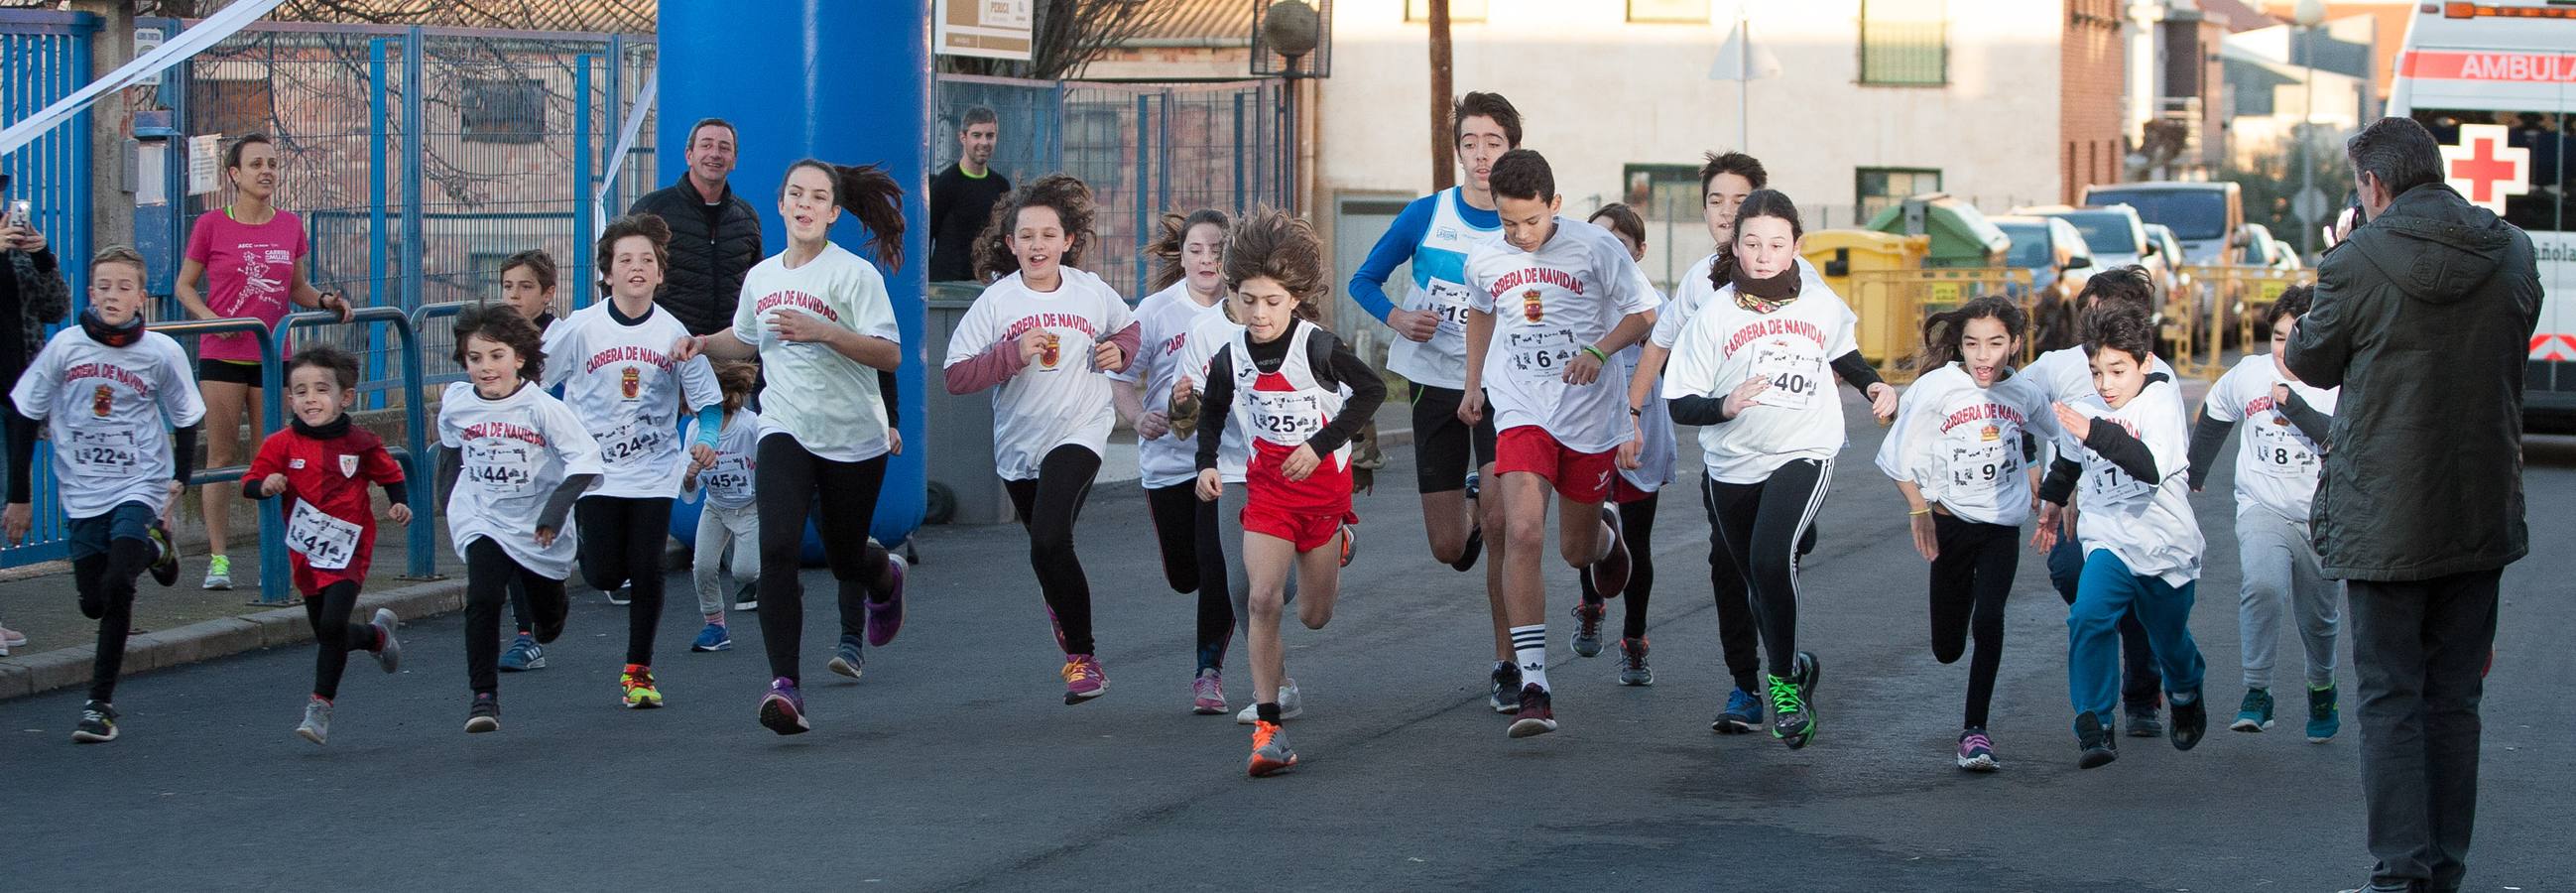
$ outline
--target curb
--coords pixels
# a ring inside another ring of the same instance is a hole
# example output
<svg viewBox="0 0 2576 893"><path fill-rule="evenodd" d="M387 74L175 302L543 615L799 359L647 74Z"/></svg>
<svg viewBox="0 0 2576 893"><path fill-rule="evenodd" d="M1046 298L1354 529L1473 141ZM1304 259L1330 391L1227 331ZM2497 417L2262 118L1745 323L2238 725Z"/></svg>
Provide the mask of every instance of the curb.
<svg viewBox="0 0 2576 893"><path fill-rule="evenodd" d="M301 606L234 617L220 618L129 637L120 676L126 676L264 649L310 642L315 638ZM87 684L90 678L96 645L82 645L0 660L0 700L14 699ZM422 582L386 592L362 595L352 618L369 617L375 608L390 608L406 622L462 611L465 580L460 578Z"/></svg>

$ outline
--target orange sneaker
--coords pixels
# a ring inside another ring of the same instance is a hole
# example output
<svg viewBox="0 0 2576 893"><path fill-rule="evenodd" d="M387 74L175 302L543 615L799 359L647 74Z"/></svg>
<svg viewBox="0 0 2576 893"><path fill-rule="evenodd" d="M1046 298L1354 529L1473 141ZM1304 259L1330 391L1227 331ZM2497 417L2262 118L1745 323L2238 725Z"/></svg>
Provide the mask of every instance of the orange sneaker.
<svg viewBox="0 0 2576 893"><path fill-rule="evenodd" d="M1252 736L1253 749L1248 762L1248 774L1252 777L1265 777L1296 766L1298 759L1285 740L1284 732L1278 724L1257 721Z"/></svg>

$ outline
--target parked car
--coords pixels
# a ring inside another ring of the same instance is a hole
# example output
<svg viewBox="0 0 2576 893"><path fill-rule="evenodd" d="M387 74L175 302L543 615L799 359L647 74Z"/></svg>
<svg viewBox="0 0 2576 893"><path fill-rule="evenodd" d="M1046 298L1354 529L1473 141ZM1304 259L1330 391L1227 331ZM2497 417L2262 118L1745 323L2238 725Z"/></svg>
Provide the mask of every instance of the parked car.
<svg viewBox="0 0 2576 893"><path fill-rule="evenodd" d="M2233 182L2135 182L2087 186L2084 197L2086 205L2103 206L2121 204L2133 207L2144 222L2168 226L2180 243L2179 264L2217 266L2229 262L2229 251L2244 222L2240 187Z"/></svg>
<svg viewBox="0 0 2576 893"><path fill-rule="evenodd" d="M2074 300L2086 279L2101 269L2079 230L2067 220L2049 217L2006 215L1987 218L2012 241L2004 263L2009 267L2030 270L2033 278L2031 336L2036 351L2057 349L2075 344Z"/></svg>
<svg viewBox="0 0 2576 893"><path fill-rule="evenodd" d="M2133 264L2141 265L2148 271L2159 307L2171 290L2173 269L2151 246L2144 224L2135 210L2125 205L2079 208L2058 205L2014 209L2013 214L2060 218L2076 227L2092 251L2095 264L2104 269Z"/></svg>
<svg viewBox="0 0 2576 893"><path fill-rule="evenodd" d="M2178 343L2183 315L2193 312L2207 313L2212 299L2190 273L2187 261L2176 262L2189 256L2170 226L2150 222L2146 227L2152 245L2156 247L2158 256L2167 259L2169 277L2160 322L2169 343Z"/></svg>

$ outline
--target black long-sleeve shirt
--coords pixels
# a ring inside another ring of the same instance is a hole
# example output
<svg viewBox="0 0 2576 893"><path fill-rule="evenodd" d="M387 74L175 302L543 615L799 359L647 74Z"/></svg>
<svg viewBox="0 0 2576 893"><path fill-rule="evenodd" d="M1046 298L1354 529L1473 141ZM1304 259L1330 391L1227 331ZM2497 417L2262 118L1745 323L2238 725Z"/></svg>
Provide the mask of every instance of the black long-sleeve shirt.
<svg viewBox="0 0 2576 893"><path fill-rule="evenodd" d="M1723 410L1723 402L1731 387L1714 394L1677 397L1667 401L1667 411L1677 424L1701 426L1716 425L1732 420ZM1856 349L1834 360L1829 365L1841 380L1866 396L1870 386L1884 382Z"/></svg>
<svg viewBox="0 0 2576 893"><path fill-rule="evenodd" d="M2202 489L2206 483L2218 454L2235 423L2227 420L2214 418L2204 410L2194 428L2189 449L2190 485L2195 490ZM2302 434L2321 445L2327 443L2333 415L2316 409L2293 390L2286 403L2278 404L2278 408Z"/></svg>
<svg viewBox="0 0 2576 893"><path fill-rule="evenodd" d="M1339 413L1305 443L1321 456L1342 447L1371 421L1386 397L1384 380L1329 332L1317 329L1307 336L1308 363L1320 386L1331 390L1347 385L1352 392ZM1211 361L1201 401L1202 417L1198 430L1203 433L1222 432L1233 404L1233 350L1220 348ZM1277 372L1284 363L1297 326L1312 327L1311 323L1298 319L1288 333L1267 343L1246 340L1256 369L1264 373ZM1200 470L1215 469L1222 436L1200 436L1195 462Z"/></svg>

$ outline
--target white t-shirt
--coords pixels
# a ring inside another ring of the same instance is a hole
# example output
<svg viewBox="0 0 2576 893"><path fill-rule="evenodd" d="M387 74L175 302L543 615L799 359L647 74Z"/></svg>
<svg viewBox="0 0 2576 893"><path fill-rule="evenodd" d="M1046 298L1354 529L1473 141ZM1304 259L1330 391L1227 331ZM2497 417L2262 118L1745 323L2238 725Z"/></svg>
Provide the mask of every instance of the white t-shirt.
<svg viewBox="0 0 2576 893"><path fill-rule="evenodd" d="M1177 366L1189 374L1201 394L1205 393L1208 371L1215 354L1245 332L1245 328L1217 312L1198 317L1191 335L1181 349ZM1251 450L1250 414L1230 410L1219 447L1217 466L1222 483L1245 483ZM1149 394L1148 407L1156 405Z"/></svg>
<svg viewBox="0 0 2576 893"><path fill-rule="evenodd" d="M497 400L484 399L468 381L451 384L443 395L436 427L440 445L461 450L462 469L446 504L450 539L461 560L474 540L490 538L521 566L554 580L569 577L578 553L577 531L569 511L551 546L541 547L534 540L536 524L550 497L567 476L604 473L598 444L569 407L533 384L524 384L511 395Z"/></svg>
<svg viewBox="0 0 2576 893"><path fill-rule="evenodd" d="M1605 364L1601 375L1587 385L1568 384L1563 377L1565 367L1587 347L1602 341L1628 315L1652 311L1662 302L1618 238L1597 225L1559 216L1554 235L1533 254L1500 239L1476 245L1466 263L1473 311L1493 315L1493 330L1479 374L1498 430L1536 425L1569 451L1594 454L1617 448L1633 436L1626 418L1626 379L1613 373L1616 364Z"/></svg>
<svg viewBox="0 0 2576 893"><path fill-rule="evenodd" d="M708 504L720 509L737 510L750 506L755 500L756 462L757 443L761 435L762 420L759 414L745 408L737 410L722 425L715 448L716 460L714 466L698 473L698 485ZM684 422L683 442L695 442L697 421L692 417Z"/></svg>
<svg viewBox="0 0 2576 893"><path fill-rule="evenodd" d="M889 452L888 421L876 371L821 343L781 341L768 324L782 314L800 313L863 335L900 344L898 325L880 273L874 266L838 245L828 243L821 253L800 267L787 269L783 254L767 258L746 273L733 322L735 338L758 348L765 380L760 395L762 435L785 432L816 457L841 462L865 461Z"/></svg>
<svg viewBox="0 0 2576 893"><path fill-rule="evenodd" d="M2080 461L2084 469L2074 499L2082 520L2078 527L2083 551L2110 550L2136 575L2157 577L2176 587L2197 578L2205 542L2189 500L2188 435L2179 388L2168 380L2152 382L2120 409L2112 410L2096 393L2065 402L2074 411L2097 420L2094 424L2119 424L2147 446L2162 481L2139 481L2090 449L2072 441L2071 432L2061 434L2061 448Z"/></svg>
<svg viewBox="0 0 2576 893"><path fill-rule="evenodd" d="M1060 339L1052 356L1042 354L994 391L996 469L1004 480L1034 480L1047 453L1069 443L1101 454L1116 420L1108 373L1092 368L1092 348L1135 322L1134 314L1119 295L1093 274L1065 266L1058 289L1045 293L1030 290L1017 272L993 283L979 296L954 329L944 367L966 361L1032 329L1044 329Z"/></svg>
<svg viewBox="0 0 2576 893"><path fill-rule="evenodd" d="M684 402L690 412L721 403L721 393L708 361L701 356L675 363L669 355L670 347L691 334L670 313L651 306L643 318L627 325L612 316L612 301L603 299L551 325L545 336L545 386L563 385L565 402L598 443L604 472L602 483L584 496L651 498L676 498L689 458L678 436L678 415Z"/></svg>
<svg viewBox="0 0 2576 893"><path fill-rule="evenodd" d="M1657 321L1648 338L1651 343L1668 350L1672 349L1684 328L1700 306L1716 294L1718 288L1709 282L1709 273L1717 255L1713 253L1697 261L1677 283L1672 295L1659 310ZM1801 275L1801 294L1808 294L1817 289L1830 290L1812 265L1803 258L1797 258L1794 263Z"/></svg>
<svg viewBox="0 0 2576 893"><path fill-rule="evenodd" d="M1141 335L1138 360L1125 372L1109 374L1116 382L1143 382L1142 404L1148 412L1167 408L1173 384L1185 371L1202 390L1205 385L1205 364L1190 368L1183 361L1203 319L1213 317L1224 323L1222 295L1217 303L1201 306L1188 292L1186 279L1145 298L1134 310ZM1138 457L1142 486L1151 489L1180 485L1195 480L1196 431L1187 437L1170 433L1138 443Z"/></svg>
<svg viewBox="0 0 2576 893"><path fill-rule="evenodd" d="M2307 405L2330 416L2335 410L2340 389L2319 389L2283 376L2270 352L2248 355L2214 384L2204 400L2204 412L2212 418L2239 423L2240 440L2235 469L2235 494L2240 505L2260 505L2302 523L2309 519L2320 470L2320 445L2299 430L2273 403L2273 387L2284 383Z"/></svg>
<svg viewBox="0 0 2576 893"><path fill-rule="evenodd" d="M1801 286L1800 297L1768 315L1739 307L1732 284L1710 296L1692 316L1668 362L1663 390L1666 397L1703 396L1720 399L1757 374L1773 384L1735 419L1699 429L1705 464L1714 481L1738 484L1759 483L1787 462L1802 459L1828 460L1846 444L1842 409L1829 361L1857 349L1853 331L1858 318L1829 288L1811 282Z"/></svg>
<svg viewBox="0 0 2576 893"><path fill-rule="evenodd" d="M2090 396L2099 397L2091 376L2090 360L2079 346L2059 349L2041 354L2019 372L2019 376L2028 378L2042 386L2054 401L2072 404L2075 400ZM2175 378L2174 369L2161 357L2152 357L2148 372Z"/></svg>
<svg viewBox="0 0 2576 893"><path fill-rule="evenodd" d="M68 517L78 519L103 516L125 501L140 503L159 513L165 509L175 469L169 430L197 425L206 414L184 350L170 336L148 331L128 347L112 347L93 340L78 323L63 327L44 345L15 384L11 397L22 416L44 423L54 444L52 463L62 507Z"/></svg>
<svg viewBox="0 0 2576 893"><path fill-rule="evenodd" d="M1892 479L1916 484L1927 502L1938 503L1961 520L2017 527L2030 517L2032 494L2022 443L2024 431L2044 442L2055 436L2054 411L2048 395L2025 375L2013 375L1989 388L1979 388L1970 375L1955 362L1920 377L1902 394L1897 420L1876 457L1878 468Z"/></svg>

